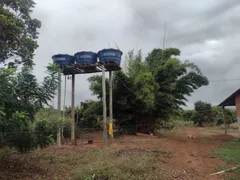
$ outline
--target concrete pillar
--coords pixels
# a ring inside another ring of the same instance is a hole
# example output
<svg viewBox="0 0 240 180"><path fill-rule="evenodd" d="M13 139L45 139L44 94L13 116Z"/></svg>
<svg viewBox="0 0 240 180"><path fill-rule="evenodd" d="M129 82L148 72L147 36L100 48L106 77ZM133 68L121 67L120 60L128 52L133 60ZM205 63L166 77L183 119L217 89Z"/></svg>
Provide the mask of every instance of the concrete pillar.
<svg viewBox="0 0 240 180"><path fill-rule="evenodd" d="M236 107L237 119L238 123L239 137L240 139L240 94L237 94L235 100Z"/></svg>

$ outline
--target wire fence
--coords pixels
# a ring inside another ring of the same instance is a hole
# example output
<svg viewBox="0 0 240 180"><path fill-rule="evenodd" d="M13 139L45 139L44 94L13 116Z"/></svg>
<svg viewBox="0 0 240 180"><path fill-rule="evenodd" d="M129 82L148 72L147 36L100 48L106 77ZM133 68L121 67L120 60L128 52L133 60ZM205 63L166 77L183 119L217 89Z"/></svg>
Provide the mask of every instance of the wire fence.
<svg viewBox="0 0 240 180"><path fill-rule="evenodd" d="M54 137L57 133L58 129L54 129L56 130L47 130L37 131L33 130L29 131L8 131L0 132L0 140L6 138L9 140L17 140L25 137L32 134L38 135L39 134L48 135L52 134ZM91 137L93 137L97 139L102 139L103 137L103 128L101 127L90 128L86 127L77 127L75 131L75 135L76 139L83 140L91 139ZM147 129L149 134L151 133L151 130L154 125L155 124L143 124L145 125L139 124L135 124L133 125L119 126L113 125L113 130L114 136L117 136L125 134L136 134L138 128L145 128ZM62 139L63 138L70 139L71 137L71 130L68 128L64 128L62 133L63 135ZM108 134L109 128L108 126L107 130L108 138L110 138L110 135Z"/></svg>

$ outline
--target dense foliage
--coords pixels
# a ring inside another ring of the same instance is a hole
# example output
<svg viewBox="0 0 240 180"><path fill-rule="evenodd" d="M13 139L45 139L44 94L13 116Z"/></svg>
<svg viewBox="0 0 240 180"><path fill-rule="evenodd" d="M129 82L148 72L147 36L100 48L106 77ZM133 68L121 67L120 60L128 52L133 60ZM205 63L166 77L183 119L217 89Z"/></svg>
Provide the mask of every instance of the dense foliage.
<svg viewBox="0 0 240 180"><path fill-rule="evenodd" d="M194 110L186 110L180 111L177 115L177 116L179 120L188 121L192 121L200 126L201 126L204 124L219 125L224 124L225 120L228 125L236 122L236 114L235 110L225 108L223 109L222 107L218 106L213 106L209 103L204 102L200 101L196 101L198 102L195 102L195 106ZM176 116L175 119L177 119Z"/></svg>
<svg viewBox="0 0 240 180"><path fill-rule="evenodd" d="M223 124L225 120L227 125L228 124L229 126L229 124L237 122L236 114L235 110L224 108L223 110L222 107L216 106L214 107L212 107L212 117L214 124L219 125Z"/></svg>
<svg viewBox="0 0 240 180"><path fill-rule="evenodd" d="M0 107L1 111L0 124L0 138L1 138L0 142L5 144L9 146L15 147L22 151L34 148L37 144L38 137L34 135L35 127L35 114L48 103L49 100L54 96L54 92L57 86L57 78L56 71L48 68L48 76L44 78L43 84L38 84L36 77L32 74L31 69L25 67L19 72L17 72L16 69L0 69L0 80L1 84L0 89L0 100L1 98Z"/></svg>
<svg viewBox="0 0 240 180"><path fill-rule="evenodd" d="M160 49L153 49L148 55L144 61L140 50L135 56L133 51L129 52L126 58L127 66L125 72L122 71L114 73L113 88L113 99L114 117L118 125L136 125L136 121L143 121L148 119L150 123L154 125L154 127L162 121L168 119L169 115L181 109L181 106L185 105L186 99L195 89L208 84L207 78L203 76L198 67L188 61L183 62L175 57L180 55L180 51L174 48L170 48L163 51ZM94 95L101 99L101 76L96 76L89 78L90 88ZM108 92L107 97L108 99Z"/></svg>
<svg viewBox="0 0 240 180"><path fill-rule="evenodd" d="M54 65L49 67L48 65L47 74L42 83L38 83L36 78L32 71L34 63L33 58L35 49L38 47L37 42L38 34L37 30L41 25L40 21L31 17L31 14L35 4L32 0L0 0L0 62L8 66L5 68L0 69L0 121L0 146L8 146L13 147L21 151L25 151L30 150L38 146L43 147L53 142L53 137L58 127L55 125L51 127L50 122L45 120L36 121L35 114L51 100L57 87L57 75L58 67ZM23 66L18 66L20 64Z"/></svg>
<svg viewBox="0 0 240 180"><path fill-rule="evenodd" d="M212 108L210 103L206 103L201 101L197 101L196 103L195 101L194 107L195 111L192 117L193 122L199 125L200 126L202 126L204 122L210 122L212 119Z"/></svg>
<svg viewBox="0 0 240 180"><path fill-rule="evenodd" d="M14 67L18 64L24 64L22 65L32 66L34 65L33 58L35 49L38 47L36 39L38 38L38 34L37 30L41 25L40 21L31 17L32 10L35 4L32 0L1 0L0 3L0 58L0 62L4 62L7 60L11 60L7 63L10 67Z"/></svg>

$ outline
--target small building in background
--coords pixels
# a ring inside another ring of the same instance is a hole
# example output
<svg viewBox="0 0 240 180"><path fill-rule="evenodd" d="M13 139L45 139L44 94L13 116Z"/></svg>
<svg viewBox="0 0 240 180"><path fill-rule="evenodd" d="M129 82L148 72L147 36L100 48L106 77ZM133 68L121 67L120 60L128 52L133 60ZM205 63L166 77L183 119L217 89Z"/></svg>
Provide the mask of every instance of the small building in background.
<svg viewBox="0 0 240 180"><path fill-rule="evenodd" d="M236 111L237 119L239 134L239 139L240 137L240 89L239 89L236 91L228 97L222 102L218 105L224 108L225 107L232 106L236 106Z"/></svg>

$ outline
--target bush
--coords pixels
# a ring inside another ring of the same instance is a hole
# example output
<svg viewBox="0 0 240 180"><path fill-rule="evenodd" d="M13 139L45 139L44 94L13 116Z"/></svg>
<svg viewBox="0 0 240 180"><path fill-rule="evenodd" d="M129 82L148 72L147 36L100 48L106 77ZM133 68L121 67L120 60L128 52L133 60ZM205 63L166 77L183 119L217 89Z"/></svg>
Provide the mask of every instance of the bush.
<svg viewBox="0 0 240 180"><path fill-rule="evenodd" d="M180 115L182 119L182 120L186 121L190 121L193 119L191 119L193 115L195 112L194 110L183 110Z"/></svg>
<svg viewBox="0 0 240 180"><path fill-rule="evenodd" d="M41 109L36 115L35 131L38 132L40 132L40 134L38 138L42 139L40 142L44 141L43 142L46 140L47 142L56 140L57 136L58 128L62 129L62 126L64 131L64 136L70 137L70 126L71 118L67 116L64 116L66 117L60 119L60 121L56 118L58 118L58 114L57 110L50 108L43 108L45 109Z"/></svg>
<svg viewBox="0 0 240 180"><path fill-rule="evenodd" d="M225 114L223 113L223 109L221 107L217 106L216 106L212 108L212 117L215 124L218 125L224 124L224 118L226 119L226 123L228 124L232 124L232 123L236 122L236 114L234 110L224 108Z"/></svg>
<svg viewBox="0 0 240 180"><path fill-rule="evenodd" d="M203 102L201 101L197 101L196 103L195 101L194 107L195 111L192 116L191 119L195 122L193 123L200 125L198 126L202 126L204 122L205 123L208 123L212 121L212 117L211 112L212 114L212 108L210 103Z"/></svg>
<svg viewBox="0 0 240 180"><path fill-rule="evenodd" d="M38 147L39 145L42 149L43 148L53 143L54 143L54 138L55 138L58 131L59 125L57 123L44 120L42 121L38 121L36 124L35 131Z"/></svg>
<svg viewBox="0 0 240 180"><path fill-rule="evenodd" d="M84 110L83 114L83 118L82 120L83 126L88 128L91 127L98 128L102 126L102 102L100 101L95 101L97 102L93 102L90 104L89 102L88 108Z"/></svg>
<svg viewBox="0 0 240 180"><path fill-rule="evenodd" d="M33 130L31 127L27 127L27 126L21 129L23 130L15 133L13 133L11 134L6 137L7 145L11 147L15 147L18 151L24 152L35 149L37 146L37 139Z"/></svg>
<svg viewBox="0 0 240 180"><path fill-rule="evenodd" d="M34 127L28 116L24 113L17 112L13 114L11 118L7 119L1 119L0 124L0 128L2 133L0 133L1 141L1 143L7 146L16 148L18 150L22 152L23 152L34 149L37 146L36 137L34 133Z"/></svg>

